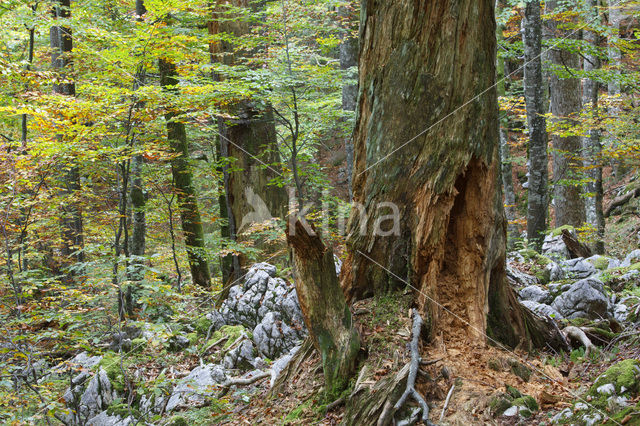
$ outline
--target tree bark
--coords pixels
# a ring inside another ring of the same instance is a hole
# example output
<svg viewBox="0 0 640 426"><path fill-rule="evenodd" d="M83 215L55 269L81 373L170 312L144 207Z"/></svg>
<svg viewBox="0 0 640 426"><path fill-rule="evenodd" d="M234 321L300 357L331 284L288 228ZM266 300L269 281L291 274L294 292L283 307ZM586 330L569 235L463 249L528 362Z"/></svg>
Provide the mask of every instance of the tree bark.
<svg viewBox="0 0 640 426"><path fill-rule="evenodd" d="M541 53L542 39L542 31L541 8L539 0L531 0L526 3L523 24L523 37L525 53L524 78L524 90L529 134L528 167L529 176L528 183L527 226L527 236L530 243L536 251L541 251L546 226L548 203L548 168L547 139L544 100Z"/></svg>
<svg viewBox="0 0 640 426"><path fill-rule="evenodd" d="M218 118L218 130L220 141L220 157L234 160L223 166L225 197L225 203L219 207L227 210L221 213L228 218L228 227L221 230L226 233L222 236L236 240L242 232L247 231L251 225L273 218L285 218L287 206L287 195L284 187L271 184L279 175L276 169L280 163L280 155L277 142L274 115L271 106L261 107L248 100L243 100L229 107L229 112L234 118ZM213 9L213 17L208 26L210 36L228 32L237 38L250 33L251 25L244 21L229 19L226 2L217 1ZM242 59L235 54L237 47L232 41L210 43L210 52L212 61L232 65ZM227 259L223 261L223 275L232 278L239 277L246 260L240 255L231 261ZM240 8L251 8L255 12L259 12L260 4L243 0L232 0L227 4ZM225 270L230 265L234 265L232 270Z"/></svg>
<svg viewBox="0 0 640 426"><path fill-rule="evenodd" d="M206 256L204 241L204 234L195 191L192 181L192 171L189 163L188 144L185 126L179 119L179 113L170 109L165 115L169 145L175 156L171 161L172 174L178 199L178 204L192 278L194 283L208 289L210 285L210 273ZM178 81L175 65L162 58L159 62L160 83L164 90L171 93L176 93Z"/></svg>
<svg viewBox="0 0 640 426"><path fill-rule="evenodd" d="M495 84L496 27L493 0L386 1L364 2L362 6L359 93L355 134L354 201L363 205L366 216L353 209L348 228L348 253L342 272L342 286L350 299L360 298L408 285L416 290L416 301L430 333L443 332L446 339L464 334L479 343L485 342L486 333L514 346L522 339L529 340L529 331L522 311L505 279L505 220L499 177L498 111Z"/></svg>
<svg viewBox="0 0 640 426"><path fill-rule="evenodd" d="M358 65L358 49L359 51L358 37L354 37L349 30L349 23L352 19L352 12L355 5L348 5L340 8L339 12L341 17L345 22L343 26L343 33L339 51L340 69L345 72L346 78L351 79L355 77L348 71ZM345 111L355 111L358 92L357 84L352 84L345 82L342 87L342 109ZM353 159L354 155L352 134L350 132L345 140L345 149L347 168L347 179L349 191L349 201L351 202L353 198L352 184L353 164Z"/></svg>
<svg viewBox="0 0 640 426"><path fill-rule="evenodd" d="M75 199L81 190L80 179L80 173L76 159L72 158L69 164L65 164L62 179L62 195L66 198L62 208L62 255L68 259L75 253L74 257L76 261L83 262L84 258L83 245L84 247L82 214L79 202ZM53 86L53 93L66 96L75 96L75 82L71 73L73 65L71 55L73 48L73 43L71 29L62 25L53 25L50 30L50 45L52 50L51 57L52 67L57 74L57 80ZM71 17L70 0L58 0L53 4L52 13L55 23L59 19L66 19ZM59 135L57 138L61 139L65 136Z"/></svg>
<svg viewBox="0 0 640 426"><path fill-rule="evenodd" d="M315 346L321 355L326 385L327 400L334 400L347 385L356 365L356 360L360 347L360 337L354 326L352 316L340 287L338 278L335 273L334 256L330 247L326 247L313 227L308 231L299 220L292 219L287 234L287 239L294 252L294 261L297 274L296 285L297 294L307 328Z"/></svg>
<svg viewBox="0 0 640 426"><path fill-rule="evenodd" d="M614 74L619 77L623 66L622 61L622 51L617 47L616 43L620 36L620 25L622 17L622 6L619 4L624 0L609 0L608 4L609 24L612 35L609 41L608 51L609 63L610 67L614 70ZM612 159L613 175L620 180L626 172L626 168L620 159ZM619 78L615 78L608 83L608 95L611 97L619 96L621 92L621 86ZM619 109L615 106L610 106L608 109L609 116L616 117L619 115ZM611 144L615 147L618 143L612 139Z"/></svg>
<svg viewBox="0 0 640 426"><path fill-rule="evenodd" d="M500 128L500 148L501 170L502 184L504 192L504 202L507 225L507 245L510 249L514 247L518 237L518 228L516 222L516 197L513 183L512 166L512 161L508 138L508 130Z"/></svg>
<svg viewBox="0 0 640 426"><path fill-rule="evenodd" d="M605 223L603 209L602 155L602 148L599 129L596 123L599 114L598 107L599 84L595 79L585 78L583 82L583 105L590 105L591 114L594 122L590 127L588 136L583 139L583 147L585 154L585 164L591 181L587 185L587 190L591 195L585 201L587 222L596 229L596 240L593 246L594 252L598 254L604 254L604 241ZM592 72L600 68L600 58L594 54L586 54L583 63L583 68L586 73ZM589 22L598 18L597 0L588 0L586 5L589 11L586 18ZM593 31L583 30L583 40L595 47L599 46L599 35Z"/></svg>
<svg viewBox="0 0 640 426"><path fill-rule="evenodd" d="M581 184L575 183L581 179L582 168L581 153L581 138L577 136L570 136L564 137L553 134L553 170L555 227L570 225L576 227L582 226L586 220L584 203L581 197ZM581 112L581 94L580 79L573 77L562 78L554 71L551 75L551 109L555 122L562 122L568 126L576 125L575 116ZM581 67L578 55L565 50L555 48L551 50L550 55L551 62L564 72L573 73ZM550 29L556 37L575 38L574 32L563 31L555 20L550 20ZM557 0L551 0L546 2L552 12L557 11Z"/></svg>

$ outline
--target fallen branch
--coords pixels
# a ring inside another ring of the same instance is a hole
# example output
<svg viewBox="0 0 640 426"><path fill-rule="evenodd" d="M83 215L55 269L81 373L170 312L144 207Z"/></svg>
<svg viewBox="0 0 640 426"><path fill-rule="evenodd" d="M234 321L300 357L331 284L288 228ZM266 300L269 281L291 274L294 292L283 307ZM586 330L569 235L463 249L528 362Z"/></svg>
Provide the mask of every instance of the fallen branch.
<svg viewBox="0 0 640 426"><path fill-rule="evenodd" d="M415 388L415 384L418 373L421 360L419 350L420 333L422 328L423 320L417 310L413 308L412 340L410 344L411 356L411 360L409 363L409 373L408 375L406 389L400 398L393 407L393 411L396 412L403 406L409 396L412 396L418 403L422 409L422 421L429 425L431 424L428 419L429 411L429 407L424 399Z"/></svg>
<svg viewBox="0 0 640 426"><path fill-rule="evenodd" d="M455 388L455 384L453 385L452 385L447 395L441 414L439 419L440 423L443 419L452 395Z"/></svg>
<svg viewBox="0 0 640 426"><path fill-rule="evenodd" d="M341 396L341 397L331 403L326 406L326 410L327 412L331 411L337 407L344 404L346 400L344 396Z"/></svg>
<svg viewBox="0 0 640 426"><path fill-rule="evenodd" d="M630 191L623 195L615 198L611 203L604 211L604 216L605 218L609 217L615 208L624 205L632 199L640 195L640 187Z"/></svg>
<svg viewBox="0 0 640 426"><path fill-rule="evenodd" d="M596 347L592 343L583 330L577 327L573 326L568 326L564 328L563 332L566 337L578 342L585 346L585 352L584 356L588 357L592 351L596 349Z"/></svg>
<svg viewBox="0 0 640 426"><path fill-rule="evenodd" d="M238 378L229 380L223 384L217 398L221 398L227 394L229 390L232 386L244 386L252 384L260 380L271 376L271 371L266 371L249 378Z"/></svg>

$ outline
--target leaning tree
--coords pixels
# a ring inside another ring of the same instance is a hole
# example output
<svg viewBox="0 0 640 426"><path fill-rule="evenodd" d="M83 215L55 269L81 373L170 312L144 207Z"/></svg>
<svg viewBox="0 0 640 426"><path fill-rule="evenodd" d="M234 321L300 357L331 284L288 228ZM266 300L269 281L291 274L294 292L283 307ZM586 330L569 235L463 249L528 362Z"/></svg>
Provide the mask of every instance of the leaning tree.
<svg viewBox="0 0 640 426"><path fill-rule="evenodd" d="M464 334L475 343L485 344L487 335L511 346L522 342L542 344L542 336L533 317L519 305L505 279L505 223L499 175L498 113L495 70L496 40L493 0L384 0L362 2L358 114L354 137L355 162L353 183L354 200L365 208L353 209L348 228L348 255L342 270L341 283L348 298L353 300L408 286L415 290L415 301L429 331L443 333L446 339Z"/></svg>

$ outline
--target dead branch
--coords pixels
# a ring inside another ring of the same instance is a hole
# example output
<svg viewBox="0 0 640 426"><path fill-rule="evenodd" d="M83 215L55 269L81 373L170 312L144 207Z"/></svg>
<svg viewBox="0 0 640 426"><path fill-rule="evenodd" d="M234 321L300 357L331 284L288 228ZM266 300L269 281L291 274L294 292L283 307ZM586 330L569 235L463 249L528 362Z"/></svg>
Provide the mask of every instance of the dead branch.
<svg viewBox="0 0 640 426"><path fill-rule="evenodd" d="M231 379L227 381L223 384L221 389L218 395L218 398L221 398L227 394L231 386L244 386L252 384L260 380L271 376L271 371L266 371L249 378L241 378Z"/></svg>
<svg viewBox="0 0 640 426"><path fill-rule="evenodd" d="M453 384L450 389L445 400L445 402L439 419L440 423L443 419L447 409L452 395L455 388L455 384Z"/></svg>
<svg viewBox="0 0 640 426"><path fill-rule="evenodd" d="M562 239L566 246L570 254L571 258L575 258L579 257L586 258L591 257L593 254L590 248L584 244L579 241L576 236L569 231L565 229L562 232Z"/></svg>
<svg viewBox="0 0 640 426"><path fill-rule="evenodd" d="M566 326L563 331L564 335L568 338L578 342L584 346L585 346L585 357L588 357L590 355L591 351L596 349L592 343L583 330L578 327L572 326Z"/></svg>
<svg viewBox="0 0 640 426"><path fill-rule="evenodd" d="M630 191L623 195L615 198L611 203L604 211L604 218L609 217L615 208L624 205L632 199L640 195L640 187Z"/></svg>

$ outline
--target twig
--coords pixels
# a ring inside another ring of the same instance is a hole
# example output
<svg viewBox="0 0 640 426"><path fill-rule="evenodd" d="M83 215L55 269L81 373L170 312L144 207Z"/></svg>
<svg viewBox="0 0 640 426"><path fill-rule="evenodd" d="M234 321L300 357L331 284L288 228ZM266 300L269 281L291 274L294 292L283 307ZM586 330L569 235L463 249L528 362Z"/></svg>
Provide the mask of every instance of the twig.
<svg viewBox="0 0 640 426"><path fill-rule="evenodd" d="M249 378L238 378L229 380L223 384L221 390L218 395L218 398L221 398L227 394L231 386L240 386L249 385L254 383L260 380L271 376L271 371L266 371Z"/></svg>
<svg viewBox="0 0 640 426"><path fill-rule="evenodd" d="M440 423L443 419L452 395L455 388L455 384L453 384L450 389L447 395L441 414L439 419Z"/></svg>

